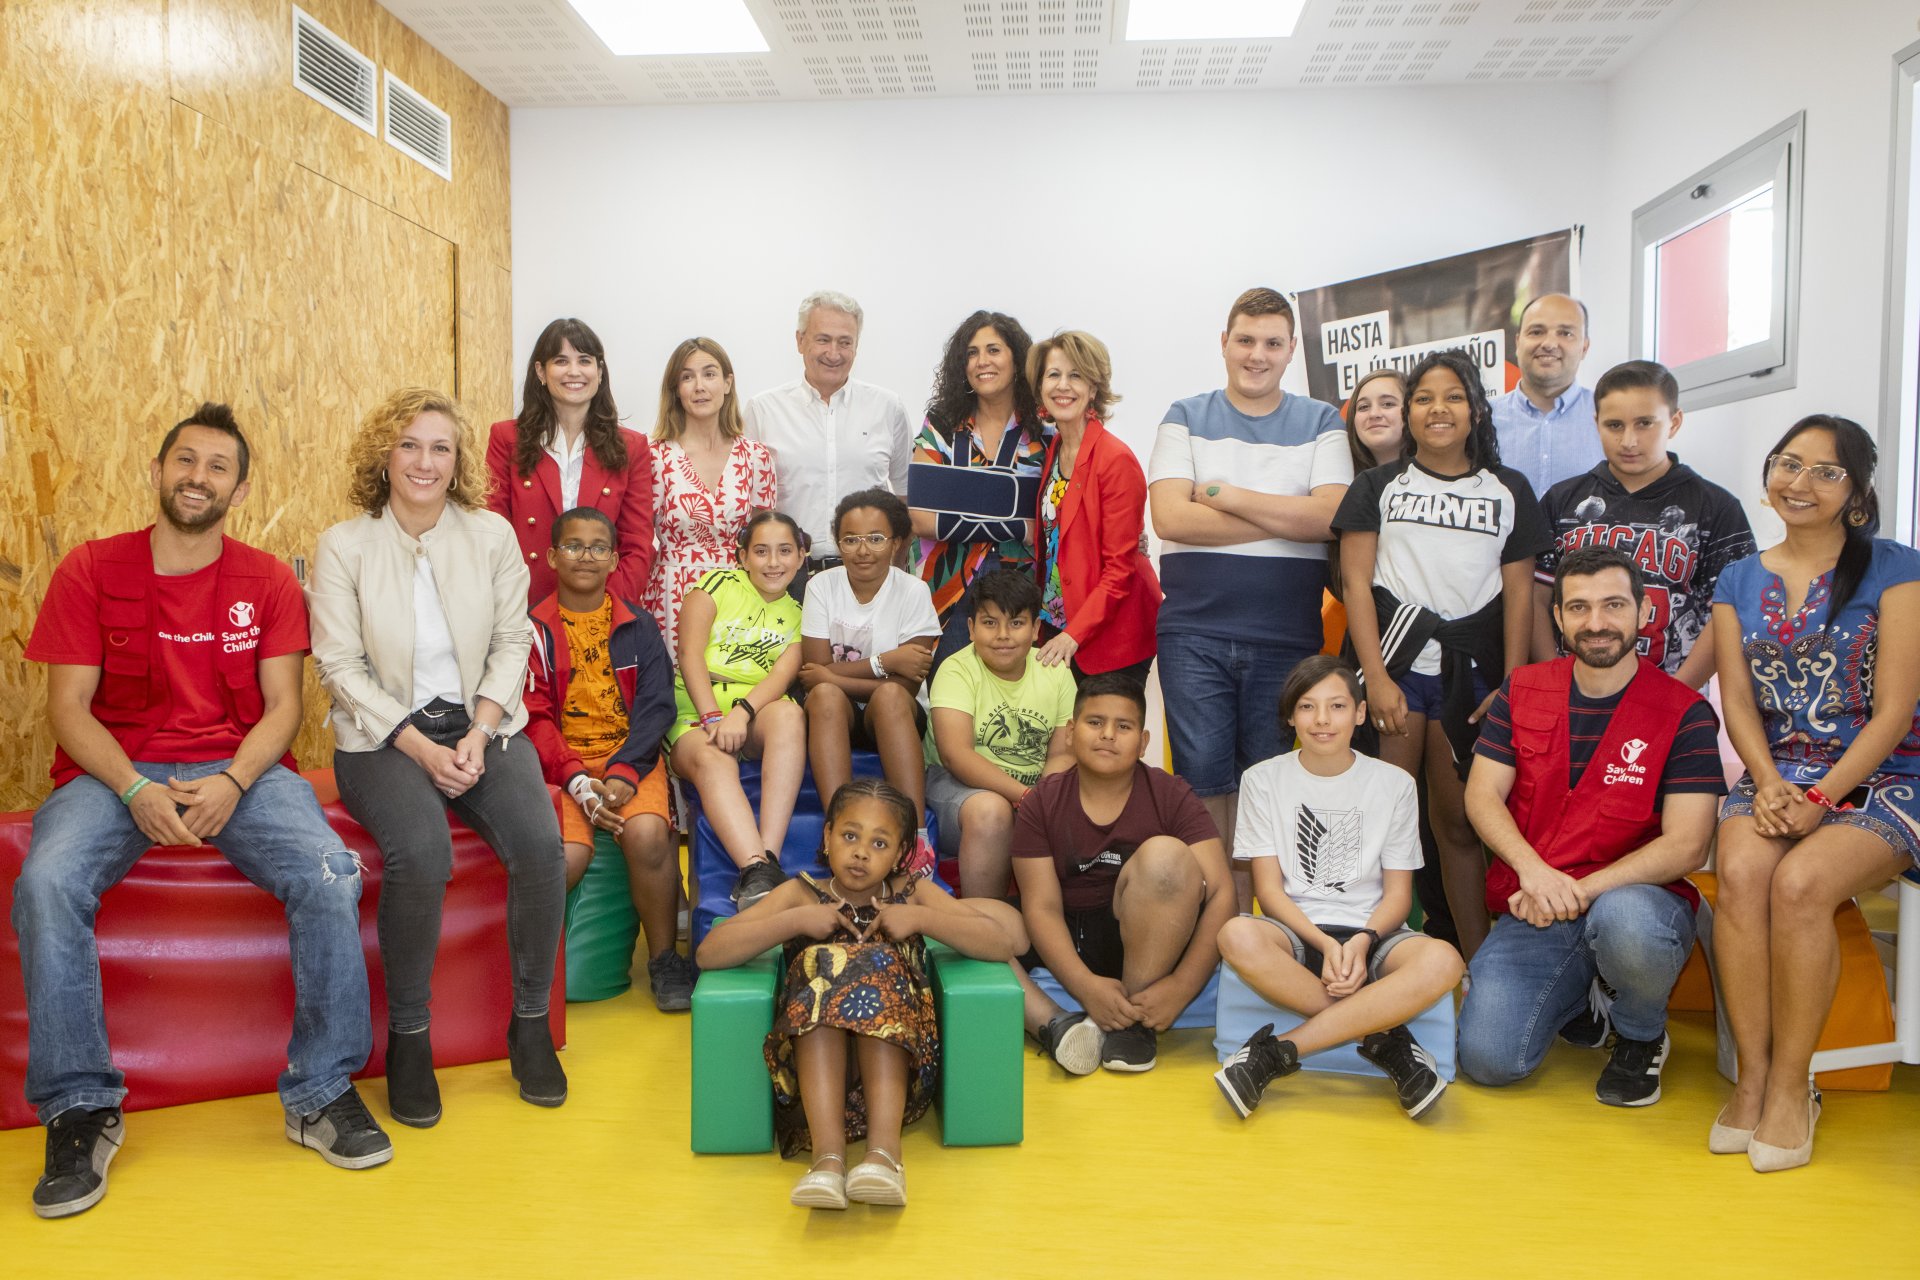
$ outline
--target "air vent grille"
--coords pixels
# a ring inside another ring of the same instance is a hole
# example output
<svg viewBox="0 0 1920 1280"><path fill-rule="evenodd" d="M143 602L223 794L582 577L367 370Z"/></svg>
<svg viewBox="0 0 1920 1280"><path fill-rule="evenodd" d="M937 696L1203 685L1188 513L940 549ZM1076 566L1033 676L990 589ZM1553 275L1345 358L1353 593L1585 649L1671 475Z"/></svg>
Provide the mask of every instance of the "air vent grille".
<svg viewBox="0 0 1920 1280"><path fill-rule="evenodd" d="M451 180L452 144L450 116L388 71L384 76L386 107L386 140L393 146L412 157L443 178Z"/></svg>
<svg viewBox="0 0 1920 1280"><path fill-rule="evenodd" d="M370 133L376 133L375 63L295 5L293 12L293 80L295 87Z"/></svg>

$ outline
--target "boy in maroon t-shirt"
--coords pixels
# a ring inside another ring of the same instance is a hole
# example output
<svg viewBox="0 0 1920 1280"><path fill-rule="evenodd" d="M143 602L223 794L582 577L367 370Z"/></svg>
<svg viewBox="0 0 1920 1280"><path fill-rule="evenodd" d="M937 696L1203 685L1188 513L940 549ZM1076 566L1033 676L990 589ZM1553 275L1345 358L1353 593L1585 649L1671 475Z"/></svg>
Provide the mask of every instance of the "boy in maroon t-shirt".
<svg viewBox="0 0 1920 1280"><path fill-rule="evenodd" d="M1079 687L1069 733L1075 768L1044 777L1019 805L1011 845L1020 909L978 898L969 901L1012 933L1018 960L1012 962L1026 995L1026 1026L1047 1053L1073 1074L1084 1075L1101 1065L1115 1071L1144 1072L1156 1063L1156 1032L1165 1030L1205 985L1219 962L1215 936L1237 909L1222 841L1203 804L1184 781L1141 762L1147 743L1145 694L1134 679L1117 672L1092 676ZM1026 970L1045 966L1085 1011L1065 1011L1034 985Z"/></svg>
<svg viewBox="0 0 1920 1280"><path fill-rule="evenodd" d="M149 471L163 517L148 529L84 543L57 566L25 656L49 666L48 713L56 741L53 792L35 813L30 849L14 890L12 923L19 938L29 1024L26 1094L48 1129L45 1171L32 1196L35 1213L50 1218L83 1212L105 1195L107 1168L123 1141L124 1078L111 1062L92 921L101 896L154 844L195 846L217 840L224 857L286 904L295 990L294 1030L280 1087L287 1137L341 1168L364 1168L390 1160L392 1145L364 1107L349 1079L372 1051L367 981L359 934L360 865L324 819L312 788L289 768L288 748L302 720L301 668L308 641L305 607L292 572L274 558L224 536L225 513L248 494L249 447L226 405L206 404L168 433Z"/></svg>

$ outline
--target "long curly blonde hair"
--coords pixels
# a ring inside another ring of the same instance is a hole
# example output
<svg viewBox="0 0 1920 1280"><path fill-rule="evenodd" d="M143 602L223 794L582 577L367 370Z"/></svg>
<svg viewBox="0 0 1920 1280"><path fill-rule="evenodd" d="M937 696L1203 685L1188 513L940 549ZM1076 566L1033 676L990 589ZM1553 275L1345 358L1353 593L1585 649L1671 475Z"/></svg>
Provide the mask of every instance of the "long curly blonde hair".
<svg viewBox="0 0 1920 1280"><path fill-rule="evenodd" d="M363 417L348 452L350 470L348 496L351 505L377 518L388 504L391 490L386 474L390 455L403 431L425 412L445 414L455 425L455 466L447 498L469 512L485 507L491 481L476 429L456 400L438 391L422 387L403 387L390 394Z"/></svg>

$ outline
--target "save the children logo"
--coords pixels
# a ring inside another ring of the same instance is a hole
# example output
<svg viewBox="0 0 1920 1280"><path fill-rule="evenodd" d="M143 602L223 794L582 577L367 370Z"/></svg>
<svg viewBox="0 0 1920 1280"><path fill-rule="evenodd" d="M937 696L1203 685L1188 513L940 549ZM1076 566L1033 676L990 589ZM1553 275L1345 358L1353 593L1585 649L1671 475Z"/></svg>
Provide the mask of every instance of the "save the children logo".
<svg viewBox="0 0 1920 1280"><path fill-rule="evenodd" d="M1648 769L1637 762L1649 744L1645 741L1635 737L1621 744L1620 753L1622 763L1606 762L1603 784L1609 786L1623 783L1638 786L1645 786Z"/></svg>
<svg viewBox="0 0 1920 1280"><path fill-rule="evenodd" d="M255 607L251 602L239 601L231 605L228 612L229 619L232 625L237 628L251 627L254 619Z"/></svg>

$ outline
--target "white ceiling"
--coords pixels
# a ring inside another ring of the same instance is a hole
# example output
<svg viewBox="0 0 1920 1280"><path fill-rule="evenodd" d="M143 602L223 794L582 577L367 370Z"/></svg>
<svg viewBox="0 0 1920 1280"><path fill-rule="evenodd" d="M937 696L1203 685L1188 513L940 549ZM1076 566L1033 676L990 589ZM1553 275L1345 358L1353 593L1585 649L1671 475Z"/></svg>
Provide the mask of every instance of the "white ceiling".
<svg viewBox="0 0 1920 1280"><path fill-rule="evenodd" d="M746 0L771 48L766 54L615 58L562 0L381 0L387 8L511 107L866 99L1049 93L1134 92L1605 80L1694 0L1310 0L1294 36L1283 40L1130 43L1123 40L1126 0Z"/></svg>

